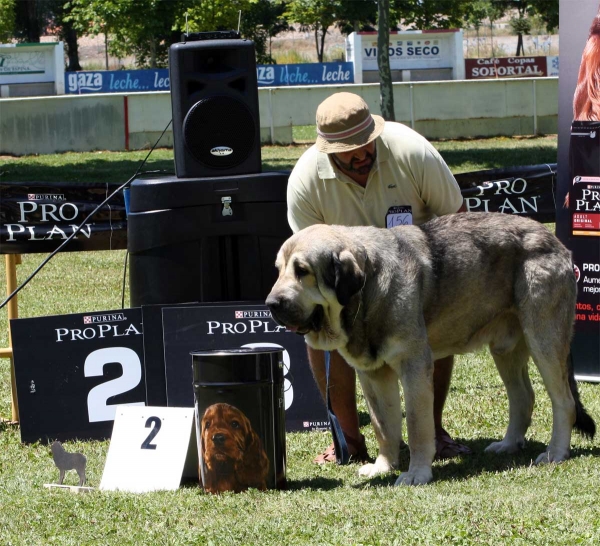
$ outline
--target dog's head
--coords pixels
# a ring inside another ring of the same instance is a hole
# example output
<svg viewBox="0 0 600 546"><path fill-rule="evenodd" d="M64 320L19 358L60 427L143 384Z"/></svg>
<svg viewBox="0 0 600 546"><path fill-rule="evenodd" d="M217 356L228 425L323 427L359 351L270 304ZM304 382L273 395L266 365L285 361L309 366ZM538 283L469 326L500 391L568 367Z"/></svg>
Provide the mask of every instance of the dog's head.
<svg viewBox="0 0 600 546"><path fill-rule="evenodd" d="M252 441L253 430L247 417L237 408L228 404L219 403L209 406L205 411L201 423L202 446L205 463L210 467L220 461L233 460L233 461L242 459L249 443Z"/></svg>
<svg viewBox="0 0 600 546"><path fill-rule="evenodd" d="M359 241L353 240L351 230L337 226L313 225L291 236L282 246L277 256L276 265L279 271L279 277L265 301L275 321L300 334L318 333L324 329L337 329L333 323L341 311L362 288L365 281L365 272L366 252Z"/></svg>
<svg viewBox="0 0 600 546"><path fill-rule="evenodd" d="M205 486L212 492L229 490L240 491L250 486L262 489L266 488L266 479L269 469L269 461L259 437L243 412L234 406L224 403L216 403L206 408L201 421L201 440L202 456L207 473Z"/></svg>

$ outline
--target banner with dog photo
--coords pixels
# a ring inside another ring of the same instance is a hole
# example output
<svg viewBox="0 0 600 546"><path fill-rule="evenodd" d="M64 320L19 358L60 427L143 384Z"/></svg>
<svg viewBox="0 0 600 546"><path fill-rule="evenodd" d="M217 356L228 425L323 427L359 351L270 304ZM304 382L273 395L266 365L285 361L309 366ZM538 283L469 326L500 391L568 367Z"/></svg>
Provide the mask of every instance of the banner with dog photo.
<svg viewBox="0 0 600 546"><path fill-rule="evenodd" d="M557 235L572 252L575 272L578 286L577 309L574 338L571 347L571 354L576 377L581 380L600 381L600 77L600 2L596 0L579 0L575 10L573 0L560 0L560 59L558 160L556 226Z"/></svg>

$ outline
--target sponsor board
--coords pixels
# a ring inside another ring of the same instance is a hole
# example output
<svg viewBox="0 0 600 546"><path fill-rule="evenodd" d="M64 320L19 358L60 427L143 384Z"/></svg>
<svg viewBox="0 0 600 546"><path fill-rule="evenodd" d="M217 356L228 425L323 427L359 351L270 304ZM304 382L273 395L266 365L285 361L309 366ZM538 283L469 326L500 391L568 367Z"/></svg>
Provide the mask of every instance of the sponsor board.
<svg viewBox="0 0 600 546"><path fill-rule="evenodd" d="M586 61L589 57L583 53L598 37L589 31L594 27L600 7L598 0L579 0L576 11L569 0L560 0L559 5L561 26L559 31L561 62L559 86L558 133L558 160L556 223L556 233L572 254L577 285L577 298L574 336L571 345L571 357L576 379L600 382L600 120L592 111L586 112L584 107L592 97L589 91L598 88L598 72L589 69Z"/></svg>
<svg viewBox="0 0 600 546"><path fill-rule="evenodd" d="M408 70L451 69L453 79L464 79L464 60L462 42L462 31L455 29L437 29L421 31L391 31L388 46L389 61L391 70ZM346 39L346 59L354 64L354 78L356 83L362 83L363 71L378 71L378 41L376 32L353 32Z"/></svg>
<svg viewBox="0 0 600 546"><path fill-rule="evenodd" d="M148 70L88 71L65 73L65 93L72 94L111 93L161 91L170 91L170 78L168 69ZM327 63L307 63L276 65L257 65L257 83L259 87L276 86L340 84L345 83L354 83L354 77L353 64L348 62L329 62Z"/></svg>
<svg viewBox="0 0 600 546"><path fill-rule="evenodd" d="M465 205L469 212L496 212L526 216L541 222L554 222L555 212L554 188L557 164L543 164L537 165L500 169L496 169L457 174L455 177L461 189Z"/></svg>
<svg viewBox="0 0 600 546"><path fill-rule="evenodd" d="M16 84L32 84L52 82L55 94L59 95L64 94L64 51L63 42L0 44L0 86Z"/></svg>
<svg viewBox="0 0 600 546"><path fill-rule="evenodd" d="M119 184L105 183L45 183L24 183L3 182L0 186L0 254L49 252L55 249L68 237L93 209L117 188ZM555 164L542 164L462 173L455 175L469 211L486 212L499 212L527 216L543 222L553 222L555 213L554 190ZM127 245L127 219L123 192L119 193L88 221L66 247L66 251L125 249ZM231 214L231 207L224 201L223 216Z"/></svg>
<svg viewBox="0 0 600 546"><path fill-rule="evenodd" d="M536 56L532 57L508 57L465 59L465 73L466 79L510 78L529 77L543 77L548 76L553 69L553 61L554 57ZM550 62L550 70L548 65Z"/></svg>
<svg viewBox="0 0 600 546"><path fill-rule="evenodd" d="M119 192L77 231L77 228L96 207L117 188L119 184L99 183L20 183L2 182L0 186L0 254L49 252L55 249L76 231L74 239L65 247L65 251L125 249L127 244L126 223L126 214L123 193Z"/></svg>
<svg viewBox="0 0 600 546"><path fill-rule="evenodd" d="M140 309L123 310L20 319L10 321L20 422L21 440L27 442L54 440L66 441L80 438L105 439L110 437L117 404L145 406L145 376L143 364L143 333Z"/></svg>
<svg viewBox="0 0 600 546"><path fill-rule="evenodd" d="M245 347L263 346L283 349L284 369L284 388L287 431L318 430L329 430L326 408L312 375L309 365L304 337L288 331L274 322L267 307L262 304L241 304L230 305L218 304L170 306L162 307L162 323L167 402L168 406L183 407L193 407L194 403L192 384L192 351L224 350Z"/></svg>

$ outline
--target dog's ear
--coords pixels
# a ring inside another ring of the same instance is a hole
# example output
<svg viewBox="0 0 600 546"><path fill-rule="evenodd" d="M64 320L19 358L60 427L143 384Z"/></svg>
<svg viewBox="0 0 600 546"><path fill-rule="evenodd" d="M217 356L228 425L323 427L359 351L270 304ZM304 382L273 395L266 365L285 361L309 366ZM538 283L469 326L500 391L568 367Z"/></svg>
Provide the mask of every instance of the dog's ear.
<svg viewBox="0 0 600 546"><path fill-rule="evenodd" d="M348 250L343 250L339 255L333 254L333 266L335 274L335 279L334 286L337 299L342 306L347 305L353 295L360 291L364 284L365 280L365 275L364 268L365 258L362 252L356 255Z"/></svg>
<svg viewBox="0 0 600 546"><path fill-rule="evenodd" d="M245 438L246 443L243 458L236 466L236 474L238 482L242 485L259 489L266 489L266 479L269 471L270 463L264 449L260 438L249 423L250 427Z"/></svg>

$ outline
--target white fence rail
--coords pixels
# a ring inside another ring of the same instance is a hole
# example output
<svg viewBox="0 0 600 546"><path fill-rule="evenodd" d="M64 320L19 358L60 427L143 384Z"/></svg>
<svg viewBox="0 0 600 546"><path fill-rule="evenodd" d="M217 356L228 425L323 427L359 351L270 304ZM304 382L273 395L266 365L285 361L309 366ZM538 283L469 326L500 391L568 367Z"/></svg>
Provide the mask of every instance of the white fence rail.
<svg viewBox="0 0 600 546"><path fill-rule="evenodd" d="M0 100L0 154L45 154L68 151L119 150L147 148L153 144L171 118L170 94L166 92L111 94L5 99ZM558 105L558 78L522 78L516 79L444 81L434 82L407 82L394 84L394 100L396 120L409 125L428 138L464 138L501 135L507 136L557 133ZM293 126L313 125L318 104L332 93L343 90L358 93L366 99L373 113L379 113L379 84L353 84L333 86L260 88L259 93L261 139L263 143L291 144ZM165 136L162 145L171 146L173 141L170 130Z"/></svg>

